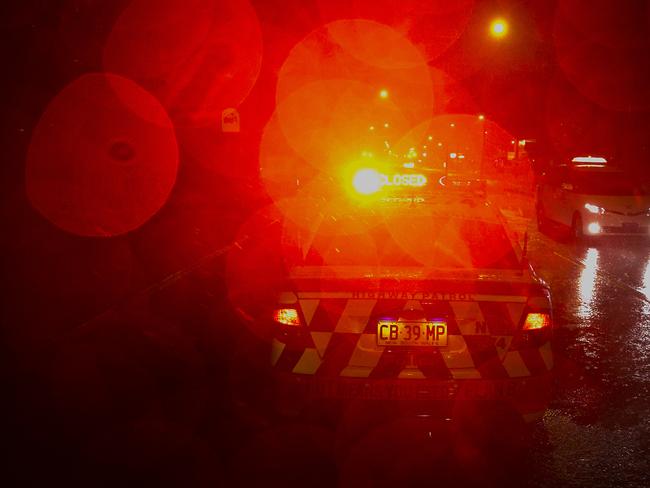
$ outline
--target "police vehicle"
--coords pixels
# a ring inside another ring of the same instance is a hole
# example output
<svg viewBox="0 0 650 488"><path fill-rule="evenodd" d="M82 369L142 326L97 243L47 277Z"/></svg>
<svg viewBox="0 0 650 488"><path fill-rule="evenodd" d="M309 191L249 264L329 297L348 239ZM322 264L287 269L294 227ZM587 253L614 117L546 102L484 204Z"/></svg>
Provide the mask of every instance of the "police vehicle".
<svg viewBox="0 0 650 488"><path fill-rule="evenodd" d="M605 158L586 156L573 158L570 163L551 168L547 174L543 175L538 188L536 206L538 226L543 232L552 224L561 224L570 229L573 236L577 239L587 236L620 235L635 235L648 236L650 232L650 194L648 186L634 181L619 169L611 167Z"/></svg>
<svg viewBox="0 0 650 488"><path fill-rule="evenodd" d="M373 211L356 232L337 232L335 221L326 220L305 239L295 238L299 251L287 265L287 277L267 318L272 327L271 358L277 407L292 414L327 401L337 404L360 400L370 407L388 402L422 414L452 417L460 405L470 402L488 403L507 409L526 421L540 419L551 396L553 322L550 290L529 265L521 248L496 209L485 199L484 186L475 181L454 181L429 174L387 174L365 167L352 176L354 190L371 198Z"/></svg>

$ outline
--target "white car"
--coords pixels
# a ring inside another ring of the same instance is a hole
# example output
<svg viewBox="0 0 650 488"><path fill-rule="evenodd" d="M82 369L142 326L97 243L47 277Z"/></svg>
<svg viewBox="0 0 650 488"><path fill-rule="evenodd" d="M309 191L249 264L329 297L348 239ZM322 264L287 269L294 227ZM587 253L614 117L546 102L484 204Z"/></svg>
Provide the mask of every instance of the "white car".
<svg viewBox="0 0 650 488"><path fill-rule="evenodd" d="M577 239L587 236L618 235L650 235L650 193L647 185L634 181L621 170L609 167L604 158L584 157L576 157L571 163L554 167L543 176L538 188L536 205L538 226L543 231L552 223L558 223L570 228L573 236Z"/></svg>

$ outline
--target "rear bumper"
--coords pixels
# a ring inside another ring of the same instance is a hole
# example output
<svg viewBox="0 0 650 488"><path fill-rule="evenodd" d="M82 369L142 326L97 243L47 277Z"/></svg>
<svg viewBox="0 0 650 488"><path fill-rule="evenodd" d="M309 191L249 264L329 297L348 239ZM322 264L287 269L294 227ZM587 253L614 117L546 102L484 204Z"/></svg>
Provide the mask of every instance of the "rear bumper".
<svg viewBox="0 0 650 488"><path fill-rule="evenodd" d="M399 406L399 410L411 413L450 417L465 404L498 404L518 414L526 421L532 421L540 418L552 398L553 390L553 377L551 372L540 375L520 378L496 379L439 380L429 379L378 379L337 377L331 378L297 374L276 372L274 375L276 404L284 413L298 414L305 409L326 403L333 406L343 407L352 403L362 403L371 408L375 405L392 403Z"/></svg>

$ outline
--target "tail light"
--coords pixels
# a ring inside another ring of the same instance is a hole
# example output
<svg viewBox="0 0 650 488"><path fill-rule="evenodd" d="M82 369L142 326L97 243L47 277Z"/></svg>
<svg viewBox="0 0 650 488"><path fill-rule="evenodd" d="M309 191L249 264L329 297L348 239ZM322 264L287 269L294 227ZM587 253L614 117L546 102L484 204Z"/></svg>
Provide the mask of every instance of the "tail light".
<svg viewBox="0 0 650 488"><path fill-rule="evenodd" d="M511 346L511 350L518 350L533 347L539 347L551 339L553 332L553 325L550 294L548 290L544 289L538 289L528 298L525 317L521 326L520 332L515 338Z"/></svg>
<svg viewBox="0 0 650 488"><path fill-rule="evenodd" d="M550 328L552 324L550 314L544 313L534 312L536 313L528 313L523 326L523 330L531 331L534 330L538 330L546 328Z"/></svg>
<svg viewBox="0 0 650 488"><path fill-rule="evenodd" d="M275 322L285 325L292 326L300 326L300 320L297 309L291 308L281 308L275 310L273 314L273 318Z"/></svg>

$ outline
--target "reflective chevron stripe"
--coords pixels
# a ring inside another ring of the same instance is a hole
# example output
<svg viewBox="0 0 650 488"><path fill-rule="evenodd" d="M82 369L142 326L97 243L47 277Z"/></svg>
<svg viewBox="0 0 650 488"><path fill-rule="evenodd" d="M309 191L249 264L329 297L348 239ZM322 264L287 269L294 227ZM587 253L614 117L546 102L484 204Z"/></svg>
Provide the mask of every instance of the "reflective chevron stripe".
<svg viewBox="0 0 650 488"><path fill-rule="evenodd" d="M384 350L383 346L377 346L375 334L360 334L358 341L350 359L350 364L373 369L377 365Z"/></svg>
<svg viewBox="0 0 650 488"><path fill-rule="evenodd" d="M299 302L305 321L308 327L310 325L317 307L318 307L319 300L311 299L300 299Z"/></svg>
<svg viewBox="0 0 650 488"><path fill-rule="evenodd" d="M554 365L554 359L550 341L539 347L539 351L541 355L547 370L551 370Z"/></svg>
<svg viewBox="0 0 650 488"><path fill-rule="evenodd" d="M331 332L311 332L310 334L315 347L320 357L323 357L333 333Z"/></svg>
<svg viewBox="0 0 650 488"><path fill-rule="evenodd" d="M281 294L280 303L296 305L304 321L307 335L286 345L281 337L273 339L271 346L271 362L277 369L306 375L382 378L489 379L522 378L541 374L553 369L553 356L550 343L544 343L538 348L510 349L513 338L519 328L528 307L533 302L536 307L549 306L545 300L515 295L473 295L473 300L422 300L411 298L353 298L354 292L286 292ZM377 320L383 318L398 320L422 320L443 319L447 322L448 344L444 347L407 348L378 346L376 336Z"/></svg>
<svg viewBox="0 0 650 488"><path fill-rule="evenodd" d="M475 364L471 355L465 338L461 335L452 335L448 337L448 346L454 353L442 353L442 355L448 368L452 369L463 368L474 368Z"/></svg>
<svg viewBox="0 0 650 488"><path fill-rule="evenodd" d="M503 365L507 372L509 376L514 378L519 377L531 376L531 373L524 362L519 351L509 351L506 355L503 361Z"/></svg>
<svg viewBox="0 0 650 488"><path fill-rule="evenodd" d="M371 314L378 300L348 300L346 305L337 323L335 330L336 333L354 333L361 334L370 320Z"/></svg>
<svg viewBox="0 0 650 488"><path fill-rule="evenodd" d="M282 292L279 297L278 302L281 304L292 304L296 303L298 299L296 294L292 292Z"/></svg>
<svg viewBox="0 0 650 488"><path fill-rule="evenodd" d="M273 339L271 345L271 362L274 367L276 365L286 346L284 343L276 339Z"/></svg>
<svg viewBox="0 0 650 488"><path fill-rule="evenodd" d="M308 374L315 374L319 367L322 361L316 349L312 348L306 348L303 353L297 364L293 367L293 373Z"/></svg>

